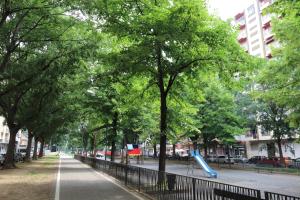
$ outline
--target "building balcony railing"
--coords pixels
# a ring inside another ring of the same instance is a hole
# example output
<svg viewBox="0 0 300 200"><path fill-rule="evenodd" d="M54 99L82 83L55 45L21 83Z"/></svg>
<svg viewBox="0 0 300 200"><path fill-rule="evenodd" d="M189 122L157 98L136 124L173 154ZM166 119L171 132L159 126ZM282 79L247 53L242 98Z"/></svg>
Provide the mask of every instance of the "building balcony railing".
<svg viewBox="0 0 300 200"><path fill-rule="evenodd" d="M247 41L247 37L240 37L242 38L238 38L239 43L243 43Z"/></svg>
<svg viewBox="0 0 300 200"><path fill-rule="evenodd" d="M265 42L267 44L269 44L274 41L274 39L273 35L269 35L271 36L266 37Z"/></svg>
<svg viewBox="0 0 300 200"><path fill-rule="evenodd" d="M246 28L246 24L239 24L239 26L240 30L244 30Z"/></svg>
<svg viewBox="0 0 300 200"><path fill-rule="evenodd" d="M235 14L235 20L237 20L244 16L244 12L240 12L242 13L238 13L236 16Z"/></svg>
<svg viewBox="0 0 300 200"><path fill-rule="evenodd" d="M271 21L268 22L264 24L263 23L263 27L265 30L271 27Z"/></svg>
<svg viewBox="0 0 300 200"><path fill-rule="evenodd" d="M272 0L260 0L260 4L259 4L261 12L263 10L272 4Z"/></svg>

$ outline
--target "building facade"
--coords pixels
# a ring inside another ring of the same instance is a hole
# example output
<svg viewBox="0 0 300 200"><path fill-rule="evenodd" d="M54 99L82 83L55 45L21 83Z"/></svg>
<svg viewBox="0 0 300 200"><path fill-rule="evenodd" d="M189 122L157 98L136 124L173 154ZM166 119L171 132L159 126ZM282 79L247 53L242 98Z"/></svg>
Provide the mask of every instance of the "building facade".
<svg viewBox="0 0 300 200"><path fill-rule="evenodd" d="M239 13L235 15L233 24L239 28L238 41L243 48L251 55L263 58L272 58L271 48L280 45L274 40L274 36L272 32L272 26L271 21L272 15L264 12L266 8L272 4L274 0L253 0L249 6Z"/></svg>
<svg viewBox="0 0 300 200"><path fill-rule="evenodd" d="M9 130L6 124L5 125L5 120L1 115L0 118L0 154L2 154L6 153L6 151L9 141Z"/></svg>
<svg viewBox="0 0 300 200"><path fill-rule="evenodd" d="M4 154L6 153L9 141L10 135L8 126L6 124L4 117L0 116L0 154ZM16 149L25 149L27 146L28 140L28 136L27 131L21 130L17 133L16 138Z"/></svg>
<svg viewBox="0 0 300 200"><path fill-rule="evenodd" d="M274 39L274 35L272 32L272 22L271 24L272 15L265 11L275 0L253 0L244 10L239 13L235 15L233 24L239 28L238 41L241 46L251 55L263 58L270 59L272 58L272 54L271 49L274 47L278 47L279 43ZM278 147L275 143L273 137L272 132L265 131L262 127L258 126L256 130L249 131L247 134L240 136L236 137L238 143L245 147L244 154L249 158L253 156L278 156ZM291 139L285 138L282 143L282 147L284 156L294 158L300 157L300 144L295 143L294 140L298 138Z"/></svg>

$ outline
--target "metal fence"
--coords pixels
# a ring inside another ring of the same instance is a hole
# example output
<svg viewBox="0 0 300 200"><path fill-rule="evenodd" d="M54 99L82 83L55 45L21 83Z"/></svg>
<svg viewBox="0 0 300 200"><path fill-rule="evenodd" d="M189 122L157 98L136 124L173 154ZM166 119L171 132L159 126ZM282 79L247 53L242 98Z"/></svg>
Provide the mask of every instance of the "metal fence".
<svg viewBox="0 0 300 200"><path fill-rule="evenodd" d="M148 169L134 166L97 159L89 157L84 157L79 155L75 155L75 159L79 160L87 164L98 170L102 171L123 182L125 185L135 189L145 194L153 199L176 200L242 200L259 200L263 199L260 190L237 186L217 182L203 179L196 178L175 174ZM265 200L300 200L300 198L267 192L265 192Z"/></svg>

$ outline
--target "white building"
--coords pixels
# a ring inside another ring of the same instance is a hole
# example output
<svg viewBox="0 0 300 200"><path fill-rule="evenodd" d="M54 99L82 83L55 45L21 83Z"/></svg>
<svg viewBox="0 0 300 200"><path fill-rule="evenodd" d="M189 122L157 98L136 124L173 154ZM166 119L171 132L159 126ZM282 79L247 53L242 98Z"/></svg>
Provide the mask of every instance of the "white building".
<svg viewBox="0 0 300 200"><path fill-rule="evenodd" d="M7 145L8 147L9 137L9 130L6 124L5 125L5 120L1 115L0 118L0 154L6 153Z"/></svg>
<svg viewBox="0 0 300 200"><path fill-rule="evenodd" d="M235 15L234 20L234 24L240 28L239 34L238 36L238 40L241 46L251 55L260 57L265 58L272 58L271 50L272 46L277 46L278 42L274 41L274 36L272 32L271 18L271 14L263 14L264 10L270 5L272 4L274 0L253 0L249 6L239 13Z"/></svg>
<svg viewBox="0 0 300 200"><path fill-rule="evenodd" d="M4 117L0 116L0 154L5 154L7 150L10 135L8 126L6 125ZM23 131L21 130L17 133L16 138L16 149L23 149L27 147L28 137L27 131Z"/></svg>
<svg viewBox="0 0 300 200"><path fill-rule="evenodd" d="M272 25L271 23L272 15L264 12L266 8L272 4L275 0L254 0L241 12L236 14L234 18L234 25L239 27L238 41L243 48L251 55L263 58L272 58L271 51L272 47L278 47L279 43L274 40L274 36L272 32ZM275 143L271 132L266 131L262 129L262 127L258 126L256 131L250 131L245 135L236 137L237 141L245 146L245 152L248 158L255 156L268 156L272 154L278 155L278 147ZM291 140L285 138L282 143L282 148L284 156L292 157L293 158L300 157L300 144L295 143Z"/></svg>

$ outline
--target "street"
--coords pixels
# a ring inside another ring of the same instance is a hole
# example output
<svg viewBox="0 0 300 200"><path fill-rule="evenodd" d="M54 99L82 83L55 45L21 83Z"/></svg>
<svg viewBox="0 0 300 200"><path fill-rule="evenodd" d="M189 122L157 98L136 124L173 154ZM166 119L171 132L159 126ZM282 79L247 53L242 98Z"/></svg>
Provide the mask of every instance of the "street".
<svg viewBox="0 0 300 200"><path fill-rule="evenodd" d="M262 191L266 191L284 194L289 195L300 196L300 176L291 175L277 174L259 173L250 171L242 170L220 169L215 169L218 173L218 179L208 179L228 184L258 189ZM199 166L195 165L196 166L191 165L189 166L185 164L176 163L167 161L166 171L169 172L182 175L195 177L200 178L206 178L206 174ZM158 160L156 161L151 160L145 161L143 165L140 164L138 165L135 160L131 160L131 165L133 165L145 168L153 169L158 170Z"/></svg>

